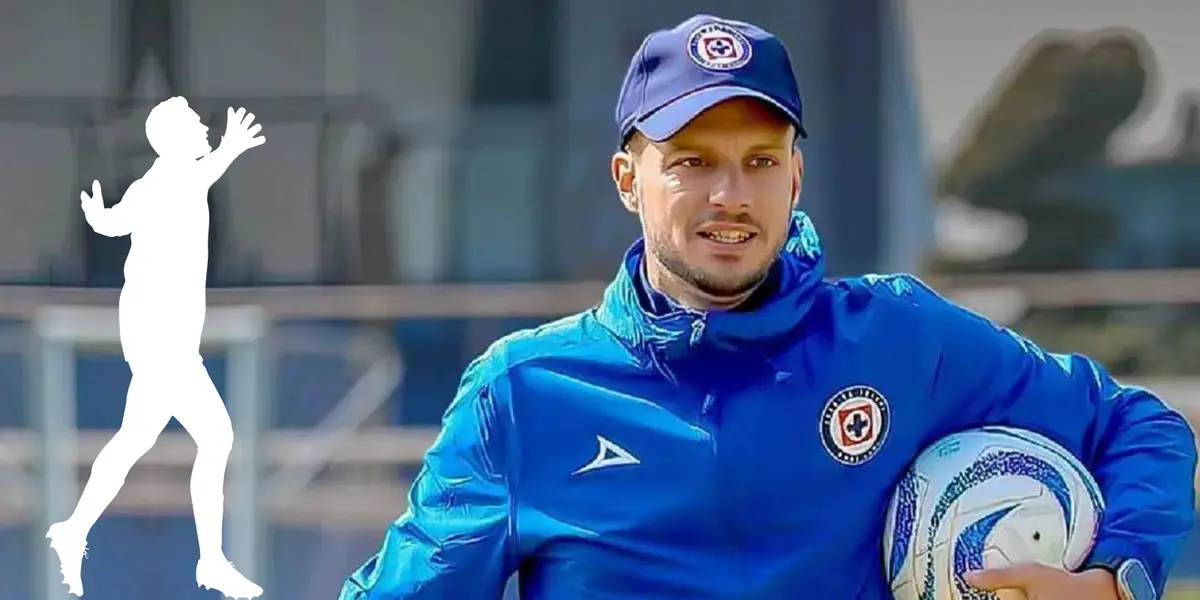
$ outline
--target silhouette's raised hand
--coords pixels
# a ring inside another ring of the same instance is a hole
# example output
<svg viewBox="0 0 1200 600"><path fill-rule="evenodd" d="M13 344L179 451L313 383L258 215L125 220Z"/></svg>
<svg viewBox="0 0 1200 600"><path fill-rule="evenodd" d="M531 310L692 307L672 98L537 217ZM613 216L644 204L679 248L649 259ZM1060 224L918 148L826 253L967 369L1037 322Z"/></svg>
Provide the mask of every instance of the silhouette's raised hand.
<svg viewBox="0 0 1200 600"><path fill-rule="evenodd" d="M94 180L92 187L92 192L90 196L86 191L81 192L81 207L85 213L95 212L104 208L104 203L101 189L101 185L98 180Z"/></svg>
<svg viewBox="0 0 1200 600"><path fill-rule="evenodd" d="M262 131L262 125L253 123L254 117L253 113L249 113L243 108L234 109L230 107L227 111L227 123L222 145L229 144L240 153L261 145L267 140L258 134Z"/></svg>

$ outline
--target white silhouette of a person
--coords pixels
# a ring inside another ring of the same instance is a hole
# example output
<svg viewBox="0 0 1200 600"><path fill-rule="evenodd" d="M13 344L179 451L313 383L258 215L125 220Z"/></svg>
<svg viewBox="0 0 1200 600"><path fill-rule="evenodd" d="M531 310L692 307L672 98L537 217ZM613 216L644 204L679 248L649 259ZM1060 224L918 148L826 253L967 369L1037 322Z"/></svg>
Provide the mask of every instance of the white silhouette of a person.
<svg viewBox="0 0 1200 600"><path fill-rule="evenodd" d="M198 449L190 484L200 555L196 570L197 584L235 598L255 598L263 589L240 574L222 553L225 472L234 437L228 413L201 359L200 342L205 315L209 228L208 191L239 155L266 142L250 113L230 108L224 137L215 152L208 144L207 128L183 97L174 97L156 105L146 120L146 134L158 157L142 178L132 184L116 207L104 208L99 181L93 183L92 194L81 193L83 213L95 232L110 237L131 235L131 245L125 264L125 283L119 298L119 316L122 351L132 373L121 428L98 455L75 510L68 520L53 524L46 535L58 556L69 592L82 597L81 562L86 553L86 536L121 488L130 469L152 446L173 416L195 440Z"/></svg>

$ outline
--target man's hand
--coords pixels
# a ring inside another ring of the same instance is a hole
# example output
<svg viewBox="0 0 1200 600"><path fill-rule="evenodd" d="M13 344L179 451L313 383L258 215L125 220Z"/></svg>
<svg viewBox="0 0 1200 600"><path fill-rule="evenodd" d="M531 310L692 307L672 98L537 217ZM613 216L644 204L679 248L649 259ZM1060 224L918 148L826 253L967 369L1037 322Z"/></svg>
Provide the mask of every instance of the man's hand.
<svg viewBox="0 0 1200 600"><path fill-rule="evenodd" d="M235 111L231 106L227 112L227 123L221 146L223 148L227 146L239 154L249 149L262 145L266 141L264 137L258 135L262 128L260 124L253 124L254 114L246 112L245 108L239 108Z"/></svg>
<svg viewBox="0 0 1200 600"><path fill-rule="evenodd" d="M1028 600L1076 600L1084 598L1091 600L1120 600L1115 579L1112 574L1102 569L1091 569L1078 573L1073 573L1047 566L1032 563L966 573L966 581L975 588L988 591L1011 590L1021 591Z"/></svg>
<svg viewBox="0 0 1200 600"><path fill-rule="evenodd" d="M94 180L92 187L92 192L90 196L86 191L81 192L81 207L85 214L95 212L104 209L104 203L101 189L101 185L98 180Z"/></svg>

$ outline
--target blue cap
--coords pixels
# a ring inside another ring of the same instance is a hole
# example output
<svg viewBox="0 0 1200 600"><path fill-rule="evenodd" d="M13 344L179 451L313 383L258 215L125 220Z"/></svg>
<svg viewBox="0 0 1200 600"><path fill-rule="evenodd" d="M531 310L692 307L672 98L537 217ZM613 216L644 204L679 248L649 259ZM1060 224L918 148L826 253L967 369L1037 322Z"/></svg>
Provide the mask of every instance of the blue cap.
<svg viewBox="0 0 1200 600"><path fill-rule="evenodd" d="M738 97L755 98L775 107L794 125L800 137L807 137L802 122L802 101L789 55L783 43L769 32L750 24L718 18L710 15L697 15L670 29L656 31L648 36L634 56L622 86L616 110L616 117L622 144L636 130L654 141L663 141L673 136L702 112L723 101Z"/></svg>

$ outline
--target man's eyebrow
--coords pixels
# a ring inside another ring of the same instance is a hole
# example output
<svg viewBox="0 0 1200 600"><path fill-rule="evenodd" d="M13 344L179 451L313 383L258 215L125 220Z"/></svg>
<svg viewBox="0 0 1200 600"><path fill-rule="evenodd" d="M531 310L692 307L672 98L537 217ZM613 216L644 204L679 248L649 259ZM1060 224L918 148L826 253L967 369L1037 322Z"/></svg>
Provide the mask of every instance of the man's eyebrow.
<svg viewBox="0 0 1200 600"><path fill-rule="evenodd" d="M790 150L791 146L790 142L785 139L778 140L780 141L765 142L753 145L749 150L757 152L768 151L775 151Z"/></svg>
<svg viewBox="0 0 1200 600"><path fill-rule="evenodd" d="M699 152L704 151L707 149L701 144L684 140L676 141L674 139L664 143L662 149L664 154L680 152Z"/></svg>

